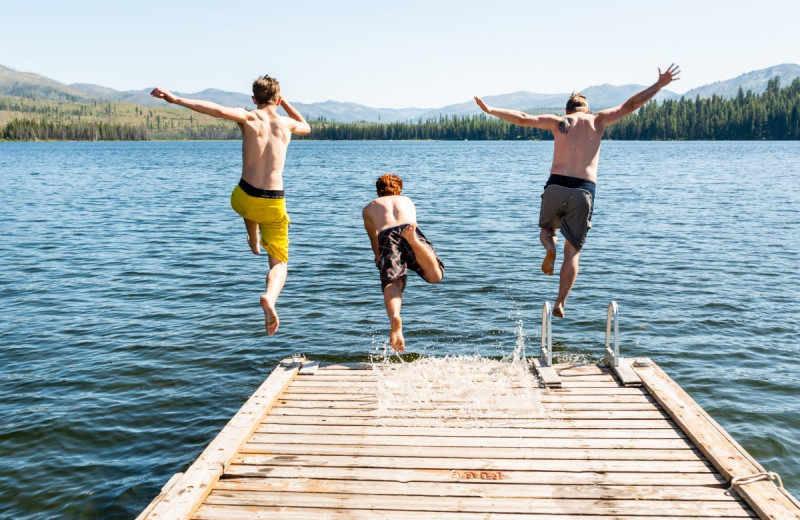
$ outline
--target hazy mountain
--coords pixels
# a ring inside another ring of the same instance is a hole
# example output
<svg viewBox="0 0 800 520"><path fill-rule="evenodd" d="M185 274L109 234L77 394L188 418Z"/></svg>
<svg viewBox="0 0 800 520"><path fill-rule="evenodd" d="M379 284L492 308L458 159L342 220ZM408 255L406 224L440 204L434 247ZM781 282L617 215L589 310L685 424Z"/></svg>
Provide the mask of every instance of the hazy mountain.
<svg viewBox="0 0 800 520"><path fill-rule="evenodd" d="M536 111L537 108L555 110L559 107L564 105L569 94L538 94L530 92L521 91L508 94L481 96L482 100L489 105L507 108ZM454 115L461 116L481 113L474 100L470 100L462 103L450 105L435 109L430 109L420 116L423 120L431 117L435 118L441 115Z"/></svg>
<svg viewBox="0 0 800 520"><path fill-rule="evenodd" d="M308 119L317 119L324 118L328 120L343 122L372 121L402 121L416 118L429 109L410 108L406 109L374 108L354 103L329 101L309 104L295 102L291 103ZM94 97L110 101L134 103L143 106L159 106L164 104L163 100L156 99L149 95L150 89L126 91L120 91L92 84L73 84L69 87ZM224 91L210 88L199 92L189 93L174 91L178 96L208 100L226 106L252 108L254 105L250 94Z"/></svg>
<svg viewBox="0 0 800 520"><path fill-rule="evenodd" d="M143 106L162 106L165 102L150 96L151 89L120 91L109 88L91 84L74 83L68 86L100 100L109 101L131 103ZM200 92L193 93L173 92L179 96L210 100L226 106L236 106L249 107L253 105L249 95L209 88Z"/></svg>
<svg viewBox="0 0 800 520"><path fill-rule="evenodd" d="M298 106L302 105L308 107L312 106L325 111L332 115L324 117L331 119L338 121L379 121L383 122L404 121L417 118L422 114L426 113L430 109L422 108L405 108L401 109L385 108L374 108L354 103L333 101L329 100L324 102L309 104L311 105L295 104Z"/></svg>
<svg viewBox="0 0 800 520"><path fill-rule="evenodd" d="M708 98L715 94L725 98L732 98L736 96L740 86L744 91L751 90L755 93L761 93L766 89L768 81L775 77L780 77L780 86L788 86L795 78L800 77L800 64L782 64L771 67L746 73L732 79L716 82L687 91L684 95L687 99L694 98L698 95L702 98Z"/></svg>
<svg viewBox="0 0 800 520"><path fill-rule="evenodd" d="M623 103L632 96L646 88L650 85L638 85L632 84L617 86L606 84L603 85L588 87L581 92L586 96L592 110L599 110L605 108L613 107ZM666 89L661 89L654 98L658 102L668 99L679 99L680 95Z"/></svg>
<svg viewBox="0 0 800 520"><path fill-rule="evenodd" d="M33 98L72 101L89 101L96 100L132 103L143 106L163 105L163 101L152 98L149 94L150 89L121 91L97 85L77 83L70 85L65 85L37 74L18 72L0 65L0 94ZM471 100L438 108L375 108L351 102L328 101L315 103L292 103L307 118L312 120L323 118L333 121L346 122L390 122L437 118L441 115L461 116L481 113L476 104ZM739 87L759 93L763 92L770 78L779 76L783 86L790 84L794 78L800 77L800 64L783 64L743 74L735 78L692 89L683 95L688 98L709 97L715 94L730 98L736 95ZM550 112L562 110L570 92L546 94L521 91L513 93L482 97L487 104L532 112ZM643 89L646 85L625 85L617 86L606 84L587 87L581 91L587 96L592 111L621 104L635 93ZM249 108L253 106L250 94L224 91L216 89L207 89L199 92L175 94L182 96L209 100L227 106L238 106ZM676 99L681 95L667 90L661 90L655 100Z"/></svg>
<svg viewBox="0 0 800 520"><path fill-rule="evenodd" d="M572 93L541 94L522 91L508 94L480 97L488 105L537 113L563 111L567 100ZM586 96L593 111L618 105L622 103L636 93L646 87L642 85L631 85L615 86L606 84L604 85L588 87L580 91ZM459 116L477 114L481 112L473 99L463 103L450 105L437 109L430 110L421 115L422 119L446 114ZM671 99L680 96L667 90L662 90L656 96L656 100Z"/></svg>
<svg viewBox="0 0 800 520"><path fill-rule="evenodd" d="M93 99L94 95L87 95L86 93L37 74L20 72L0 65L0 94L39 99L74 101L87 101Z"/></svg>

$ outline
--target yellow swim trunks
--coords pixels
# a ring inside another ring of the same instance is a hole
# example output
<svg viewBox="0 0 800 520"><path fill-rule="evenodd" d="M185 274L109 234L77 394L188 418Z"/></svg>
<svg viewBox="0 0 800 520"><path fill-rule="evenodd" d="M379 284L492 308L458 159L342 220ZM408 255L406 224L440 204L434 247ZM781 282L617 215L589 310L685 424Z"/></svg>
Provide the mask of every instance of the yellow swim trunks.
<svg viewBox="0 0 800 520"><path fill-rule="evenodd" d="M231 195L231 206L235 212L247 220L258 222L261 237L260 242L268 254L281 261L288 262L289 256L288 252L289 244L288 230L290 221L282 191L264 190L253 187L242 180L234 189Z"/></svg>

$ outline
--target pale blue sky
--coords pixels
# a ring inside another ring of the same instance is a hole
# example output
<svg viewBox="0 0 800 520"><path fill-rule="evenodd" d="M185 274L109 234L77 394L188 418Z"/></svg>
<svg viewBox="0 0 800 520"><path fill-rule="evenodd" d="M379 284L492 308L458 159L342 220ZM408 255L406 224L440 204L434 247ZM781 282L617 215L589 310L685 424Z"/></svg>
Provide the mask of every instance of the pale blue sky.
<svg viewBox="0 0 800 520"><path fill-rule="evenodd" d="M65 83L94 83L120 90L141 89L157 85L188 93L210 87L248 93L253 78L267 72L280 80L285 98L306 103L328 100L349 101L376 107L436 107L469 100L472 95L492 95L524 90L542 93L568 92L599 84L650 84L656 79L657 69L676 61L682 68L681 80L668 87L679 94L698 86L781 63L800 63L800 40L797 35L800 4L797 0L722 1L686 0L647 2L626 0L554 2L496 0L492 1L323 1L309 0L208 2L204 1L134 2L42 0L4 3L0 36L0 63L19 71L39 73Z"/></svg>

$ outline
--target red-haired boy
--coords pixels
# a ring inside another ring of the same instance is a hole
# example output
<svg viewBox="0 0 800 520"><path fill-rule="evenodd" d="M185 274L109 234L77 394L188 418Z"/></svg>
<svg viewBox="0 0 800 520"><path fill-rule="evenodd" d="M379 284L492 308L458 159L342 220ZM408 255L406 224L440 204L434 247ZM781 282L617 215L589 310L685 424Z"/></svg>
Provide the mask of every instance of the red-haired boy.
<svg viewBox="0 0 800 520"><path fill-rule="evenodd" d="M393 350L402 352L405 348L400 312L402 301L402 293L405 287L409 267L429 283L437 283L443 279L444 267L433 247L417 226L415 205L410 198L401 195L403 183L397 175L386 174L377 179L376 186L378 197L365 206L362 212L364 223L375 257L375 265L379 269L385 304L390 321L390 343Z"/></svg>

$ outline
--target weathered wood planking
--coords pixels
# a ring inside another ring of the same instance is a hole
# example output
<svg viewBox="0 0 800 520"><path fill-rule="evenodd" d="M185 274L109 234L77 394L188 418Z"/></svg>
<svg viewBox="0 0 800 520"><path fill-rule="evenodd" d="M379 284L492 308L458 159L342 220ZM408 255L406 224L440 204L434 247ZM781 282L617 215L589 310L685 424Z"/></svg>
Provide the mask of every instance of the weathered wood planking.
<svg viewBox="0 0 800 520"><path fill-rule="evenodd" d="M560 429L543 427L539 428L496 428L464 425L460 428L426 427L415 427L412 432L407 426L394 427L379 425L341 426L324 423L320 424L303 425L263 423L257 431L263 433L325 433L333 435L348 435L353 436L373 434L389 436L394 435L405 436L454 437L463 436L519 439L524 438L554 438L577 439L606 438L620 439L637 438L659 439L668 438L687 438L677 427L646 429L596 429L580 428Z"/></svg>
<svg viewBox="0 0 800 520"><path fill-rule="evenodd" d="M416 482L431 483L443 482L450 483L459 482L463 483L494 482L491 478L481 477L498 477L503 484L524 484L570 486L627 486L631 487L652 486L691 487L727 489L726 482L718 474L706 471L701 473L627 472L606 472L540 471L536 470L520 471L511 470L483 475L474 471L459 471L451 469L410 469L367 467L267 466L231 464L226 473L228 478L247 477L257 478L308 479L348 480L363 481L372 480L389 481L400 483Z"/></svg>
<svg viewBox="0 0 800 520"><path fill-rule="evenodd" d="M323 433L306 434L297 432L287 433L254 433L248 444L265 444L270 445L287 444L308 445L321 444L325 445L396 446L477 447L509 447L509 437L475 436L425 436L416 431L414 435L382 435L380 429L374 435L352 430L350 435L333 434L323 430ZM691 449L683 438L644 438L636 436L630 436L623 438L605 438L589 437L580 438L563 436L558 438L536 437L513 437L514 448L615 449L640 449L685 450Z"/></svg>
<svg viewBox="0 0 800 520"><path fill-rule="evenodd" d="M653 461L702 461L702 454L690 449L623 448L540 448L522 447L522 448L471 446L469 452L470 457L499 460L506 459L521 461L539 459L548 463L557 460L592 460L599 458L605 461L639 460L646 459ZM388 444L370 445L343 445L292 443L263 443L251 441L239 450L240 455L275 455L369 457L388 457L457 458L465 456L463 446L454 447L446 446L397 446Z"/></svg>
<svg viewBox="0 0 800 520"><path fill-rule="evenodd" d="M280 394L296 375L302 365L302 361L289 359L280 364L248 400L185 473L172 481L172 485L161 494L156 499L138 518L161 519L189 518L223 473L225 465L235 456L238 450L248 439L266 413L270 410Z"/></svg>
<svg viewBox="0 0 800 520"><path fill-rule="evenodd" d="M223 475L193 497L202 496L188 516L146 516L152 518L236 519L240 518L281 519L410 519L445 520L466 519L653 520L700 518L731 519L752 518L777 518L771 481L744 485L768 503L758 506L758 498L744 496L753 506L728 491L730 472L716 470L709 459L730 454L726 448L698 446L696 442L733 442L728 438L682 431L697 422L693 400L683 395L677 414L670 400L678 393L667 384L667 398L657 395L659 384L675 382L638 371L658 367L636 368L646 388L622 388L610 370L596 365L556 365L563 388L541 389L542 415L513 406L524 386L510 385L497 395L490 409L474 410L471 402L453 398L447 384L426 388L424 399L383 406L378 395L381 374L369 365L314 365L293 374L290 382L274 395L268 411L233 451L227 449ZM384 364L377 368L390 378L397 367ZM785 518L798 518L793 511L785 510ZM477 374L475 383L485 381Z"/></svg>
<svg viewBox="0 0 800 520"><path fill-rule="evenodd" d="M684 517L669 516L637 515L613 516L588 514L572 515L535 514L529 513L524 515L514 514L494 513L411 511L403 509L396 510L382 509L346 509L301 507L267 506L257 507L257 514L249 506L226 506L204 505L193 518L197 520L278 520L339 520L344 518L360 520L531 520L618 520L623 518L627 520L686 520L703 517L688 516ZM716 516L714 520L737 520L757 517L727 516Z"/></svg>
<svg viewBox="0 0 800 520"><path fill-rule="evenodd" d="M738 477L747 477L766 472L763 468L737 443L679 386L649 359L642 359L640 365L636 369L645 386L681 427L695 444L729 482ZM744 498L761 518L775 520L800 519L800 506L787 492L783 492L769 480L759 480L751 483L735 486L736 492Z"/></svg>
<svg viewBox="0 0 800 520"><path fill-rule="evenodd" d="M312 487L332 493L346 493L388 495L397 494L397 489L401 487L403 494L421 496L450 496L516 498L522 497L538 499L546 498L599 500L613 495L617 500L691 500L728 501L728 491L720 486L640 485L617 486L613 485L576 485L572 483L546 484L493 483L484 481L469 481L459 482L452 479L443 482L415 481L398 483L396 487L387 487L384 479L375 480L348 478L334 479L328 478L290 479L270 476L257 479L249 478L233 478L222 480L217 484L216 489L242 491L270 491L303 492Z"/></svg>
<svg viewBox="0 0 800 520"><path fill-rule="evenodd" d="M372 495L357 493L333 493L309 487L306 492L291 492L239 491L214 489L204 503L211 505L246 505L256 508L261 506L310 507L341 509L388 509L412 511L423 511L534 514L564 514L579 515L590 509L592 513L617 516L659 514L663 516L684 517L689 515L693 518L726 516L747 518L751 516L739 502L729 497L724 500L704 501L652 500L619 500L615 498L591 500L577 499L535 499L524 497L509 498L491 497L433 496L429 497L403 494L401 486L397 486L397 493L393 495Z"/></svg>

